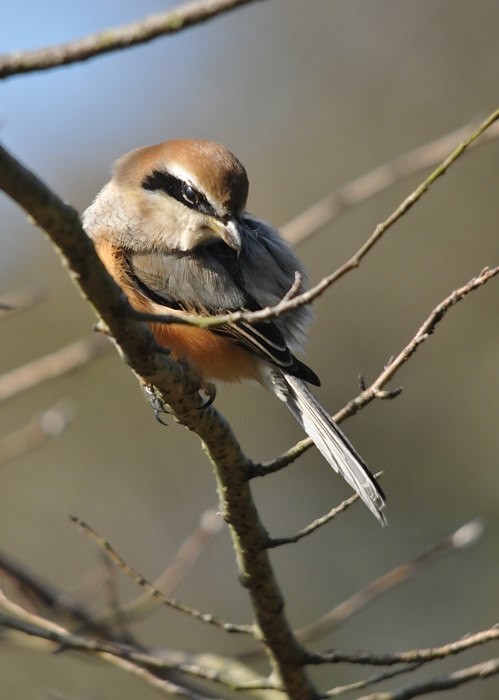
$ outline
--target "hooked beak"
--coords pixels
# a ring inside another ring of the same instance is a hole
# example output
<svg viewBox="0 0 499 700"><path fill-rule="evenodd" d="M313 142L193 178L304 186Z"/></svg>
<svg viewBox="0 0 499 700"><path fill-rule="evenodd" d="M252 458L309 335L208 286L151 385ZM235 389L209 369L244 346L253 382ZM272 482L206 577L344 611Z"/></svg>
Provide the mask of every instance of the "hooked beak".
<svg viewBox="0 0 499 700"><path fill-rule="evenodd" d="M210 227L229 247L233 249L239 254L242 246L242 240L238 222L234 219L228 219L227 221L223 221L214 218L210 218Z"/></svg>

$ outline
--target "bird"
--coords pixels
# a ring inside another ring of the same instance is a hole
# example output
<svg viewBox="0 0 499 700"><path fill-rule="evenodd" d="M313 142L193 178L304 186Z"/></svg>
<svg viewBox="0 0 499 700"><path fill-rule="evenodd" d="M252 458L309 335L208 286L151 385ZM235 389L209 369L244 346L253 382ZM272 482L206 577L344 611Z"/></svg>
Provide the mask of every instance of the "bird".
<svg viewBox="0 0 499 700"><path fill-rule="evenodd" d="M249 183L245 168L230 150L213 141L177 139L135 149L117 161L111 178L82 215L82 224L104 266L120 287L135 310L149 314L214 316L241 310L256 311L278 304L294 285L300 293L308 288L307 276L302 263L276 229L246 211ZM313 314L309 306L301 306L272 319L250 322L243 319L223 325L203 328L183 323L149 323L158 344L168 348L174 358L189 363L206 383L255 381L264 386L285 404L330 465L343 477L382 524L386 523L384 493L363 459L311 391L308 385L321 386L317 374L293 354L301 349Z"/></svg>

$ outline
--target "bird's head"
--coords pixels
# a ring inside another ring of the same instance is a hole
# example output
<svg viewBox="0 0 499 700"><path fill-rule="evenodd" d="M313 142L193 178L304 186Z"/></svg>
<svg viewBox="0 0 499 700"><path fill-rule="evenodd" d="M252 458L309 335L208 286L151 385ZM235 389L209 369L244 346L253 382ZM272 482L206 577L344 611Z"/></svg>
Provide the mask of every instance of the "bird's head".
<svg viewBox="0 0 499 700"><path fill-rule="evenodd" d="M244 209L248 193L248 181L245 169L233 154L224 147L214 142L191 140L176 140L133 150L117 162L112 180L103 189L85 214L84 223L90 237L97 237L91 232L109 224L121 238L117 243L134 250L170 250L189 251L200 245L221 240L238 252L241 247L241 236L238 220Z"/></svg>

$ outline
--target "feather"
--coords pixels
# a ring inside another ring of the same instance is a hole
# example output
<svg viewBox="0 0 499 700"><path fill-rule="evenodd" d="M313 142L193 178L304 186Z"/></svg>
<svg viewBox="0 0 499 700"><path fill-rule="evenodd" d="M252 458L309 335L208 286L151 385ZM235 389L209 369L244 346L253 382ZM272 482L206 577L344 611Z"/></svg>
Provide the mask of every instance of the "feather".
<svg viewBox="0 0 499 700"><path fill-rule="evenodd" d="M276 393L285 403L327 461L347 482L354 490L378 519L382 525L386 525L386 519L382 511L385 505L385 497L375 478L363 460L344 434L326 412L302 380L294 376L284 374L284 378L288 388L288 392L283 392L281 385Z"/></svg>

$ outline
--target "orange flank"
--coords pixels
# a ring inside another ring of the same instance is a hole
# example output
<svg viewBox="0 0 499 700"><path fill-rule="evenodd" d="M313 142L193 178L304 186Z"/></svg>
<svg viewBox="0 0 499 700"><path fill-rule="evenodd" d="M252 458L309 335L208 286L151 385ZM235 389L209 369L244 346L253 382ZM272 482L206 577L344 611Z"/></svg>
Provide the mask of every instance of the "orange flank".
<svg viewBox="0 0 499 700"><path fill-rule="evenodd" d="M239 382L253 379L258 381L258 364L255 356L237 345L231 340L207 330L183 324L165 323L151 323L150 326L159 344L169 348L176 359L187 359L200 372L202 379L208 381ZM134 284L128 273L123 251L114 247L109 241L102 238L95 241L97 252L107 270L125 293L132 306L138 311L155 314L180 314L180 312L159 305L147 298Z"/></svg>

